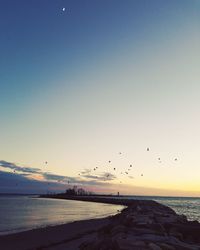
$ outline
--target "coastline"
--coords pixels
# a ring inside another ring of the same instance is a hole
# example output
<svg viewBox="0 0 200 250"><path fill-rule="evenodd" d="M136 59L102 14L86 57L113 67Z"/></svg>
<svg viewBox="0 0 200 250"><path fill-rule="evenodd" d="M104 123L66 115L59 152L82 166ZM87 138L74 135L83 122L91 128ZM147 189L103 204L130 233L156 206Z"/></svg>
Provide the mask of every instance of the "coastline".
<svg viewBox="0 0 200 250"><path fill-rule="evenodd" d="M52 249L59 249L61 245L65 244L66 245L70 245L72 241L72 250L76 249L74 246L75 242L85 236L89 235L99 229L103 226L107 225L109 221L109 218L103 218L99 219L93 219L73 222L60 225L53 226L49 226L44 228L39 228L13 234L0 236L0 243L1 249L6 250L13 250L20 249L18 250ZM71 248L66 248L69 249Z"/></svg>
<svg viewBox="0 0 200 250"><path fill-rule="evenodd" d="M179 250L186 249L196 250L200 249L200 223L196 222L188 221L186 217L181 215L177 215L171 208L151 200L140 200L118 199L114 197L93 196L77 197L72 197L64 195L44 195L43 198L50 198L65 199L92 202L97 202L109 204L122 205L127 207L119 214L106 218L78 221L61 225L46 227L13 234L0 236L0 246L5 250L11 250L18 249L22 250L33 249L46 249L63 250L61 249L74 250L79 249L83 250L114 249L112 250L129 249L143 250L148 249L158 250L163 249Z"/></svg>
<svg viewBox="0 0 200 250"><path fill-rule="evenodd" d="M48 195L40 195L41 198L48 198L59 199L80 201L91 202L108 204L117 205L128 206L138 201L139 200L126 199L122 198L121 200L120 197L122 196L117 196L111 195L113 196L105 195L95 195L77 196L72 196L64 194L60 193L62 194ZM141 198L140 200L142 200Z"/></svg>

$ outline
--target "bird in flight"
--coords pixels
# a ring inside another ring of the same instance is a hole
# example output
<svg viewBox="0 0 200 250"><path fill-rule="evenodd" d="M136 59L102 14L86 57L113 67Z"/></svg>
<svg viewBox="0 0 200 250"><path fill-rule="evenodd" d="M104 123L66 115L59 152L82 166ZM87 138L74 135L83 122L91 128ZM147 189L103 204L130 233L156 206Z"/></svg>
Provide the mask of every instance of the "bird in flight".
<svg viewBox="0 0 200 250"><path fill-rule="evenodd" d="M64 6L62 9L63 13L66 9Z"/></svg>
<svg viewBox="0 0 200 250"><path fill-rule="evenodd" d="M147 148L147 152L148 151L151 149Z"/></svg>

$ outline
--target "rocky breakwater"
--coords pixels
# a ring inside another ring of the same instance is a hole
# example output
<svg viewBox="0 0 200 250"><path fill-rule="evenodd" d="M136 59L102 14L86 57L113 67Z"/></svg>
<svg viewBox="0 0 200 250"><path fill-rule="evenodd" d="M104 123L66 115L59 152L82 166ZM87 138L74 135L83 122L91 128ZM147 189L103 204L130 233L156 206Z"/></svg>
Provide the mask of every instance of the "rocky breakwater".
<svg viewBox="0 0 200 250"><path fill-rule="evenodd" d="M97 231L95 236L90 240L83 242L80 246L80 250L135 250L143 250L147 249L158 250L164 249L165 250L195 250L200 249L200 224L196 221L188 221L184 215L177 215L172 209L168 207L153 201L133 201L133 203L128 205L120 214L112 217L109 224Z"/></svg>

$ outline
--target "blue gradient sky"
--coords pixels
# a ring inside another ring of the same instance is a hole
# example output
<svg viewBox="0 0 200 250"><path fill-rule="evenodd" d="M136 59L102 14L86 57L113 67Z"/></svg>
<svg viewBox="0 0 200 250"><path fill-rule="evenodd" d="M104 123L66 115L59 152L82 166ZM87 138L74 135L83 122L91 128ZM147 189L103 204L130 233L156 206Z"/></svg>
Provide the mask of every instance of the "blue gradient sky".
<svg viewBox="0 0 200 250"><path fill-rule="evenodd" d="M200 64L200 2L195 0L167 1L154 0L150 1L140 0L123 1L113 0L56 1L42 0L26 1L2 0L0 3L1 29L0 64L0 151L2 160L29 167L39 168L43 171L74 178L81 178L77 174L86 169L100 168L94 174L101 177L106 171L113 174L117 177L104 183L110 188L122 181L120 191L133 194L136 189L141 194L163 194L161 190L166 190L166 194L200 195L200 187L199 182L200 120L199 116L200 104L199 68ZM133 179L119 173L126 171L130 164L134 165ZM83 177L78 183L86 181ZM33 177L40 180L40 175ZM154 192L153 188L161 189ZM150 152L145 150L150 146ZM61 11L64 6L66 11ZM107 164L110 159L112 164ZM162 162L158 162L159 157Z"/></svg>

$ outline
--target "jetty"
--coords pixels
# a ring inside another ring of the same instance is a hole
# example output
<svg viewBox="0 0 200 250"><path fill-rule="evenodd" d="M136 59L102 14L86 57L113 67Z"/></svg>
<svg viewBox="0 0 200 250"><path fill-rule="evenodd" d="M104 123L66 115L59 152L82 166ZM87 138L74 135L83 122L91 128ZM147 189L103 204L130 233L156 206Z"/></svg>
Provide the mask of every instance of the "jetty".
<svg viewBox="0 0 200 250"><path fill-rule="evenodd" d="M10 235L0 236L0 245L3 250L12 250L16 249L25 250L45 249L52 250L128 250L200 250L200 223L197 221L188 221L186 216L177 214L174 210L153 200L138 200L126 199L118 196L97 196L93 195L83 196L69 196L61 193L57 195L42 195L41 198L48 198L72 200L91 202L99 202L108 204L123 205L124 209L117 214L106 218L78 221L66 224L32 230Z"/></svg>

